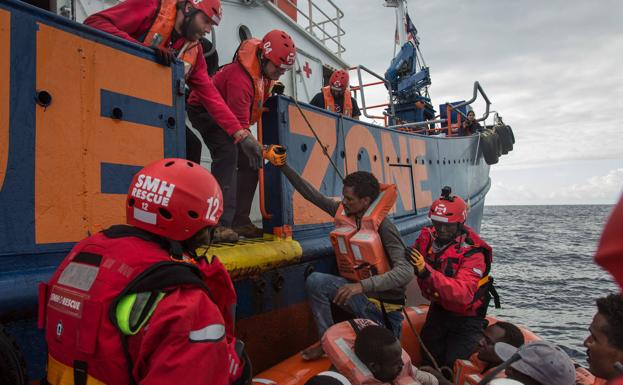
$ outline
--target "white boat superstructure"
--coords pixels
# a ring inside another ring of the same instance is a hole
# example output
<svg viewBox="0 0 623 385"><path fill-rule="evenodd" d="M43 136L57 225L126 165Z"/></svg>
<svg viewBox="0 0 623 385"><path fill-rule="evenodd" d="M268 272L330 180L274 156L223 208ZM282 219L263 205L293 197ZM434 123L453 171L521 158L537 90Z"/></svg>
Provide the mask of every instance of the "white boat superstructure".
<svg viewBox="0 0 623 385"><path fill-rule="evenodd" d="M222 0L223 12L223 19L219 26L207 37L214 43L219 57L219 66L230 62L238 46L242 40L252 37L261 37L271 29L281 29L291 35L297 46L297 61L294 69L281 78L285 86L285 93L303 102L308 102L320 89L335 68L348 68L347 64L341 57L346 50L342 42L345 32L341 25L344 14L331 0ZM118 4L120 0L57 0L52 11L82 23L89 15Z"/></svg>

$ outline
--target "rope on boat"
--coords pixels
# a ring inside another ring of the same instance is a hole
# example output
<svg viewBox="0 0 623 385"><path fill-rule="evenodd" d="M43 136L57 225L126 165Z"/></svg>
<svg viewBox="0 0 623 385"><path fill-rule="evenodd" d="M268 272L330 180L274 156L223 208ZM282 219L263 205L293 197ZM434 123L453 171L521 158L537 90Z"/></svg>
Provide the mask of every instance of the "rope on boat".
<svg viewBox="0 0 623 385"><path fill-rule="evenodd" d="M346 152L345 130L344 125L344 119L342 114L340 114L340 124L343 144L344 148L344 152ZM348 157L344 155L345 173L347 175L349 174L348 167Z"/></svg>
<svg viewBox="0 0 623 385"><path fill-rule="evenodd" d="M433 356L425 345L420 335L417 331L415 327L413 325L407 313L405 308L403 306L403 312L406 319L413 333L414 333L418 340L420 345L430 360L436 370L440 373L442 373L442 370Z"/></svg>
<svg viewBox="0 0 623 385"><path fill-rule="evenodd" d="M326 148L321 141L319 137L309 121L307 117L303 111L297 100L291 97L289 98L296 106L307 125L312 132L317 142L320 146L324 154L328 159L333 167L335 171L343 182L344 178L342 174L337 167L333 160L329 155Z"/></svg>

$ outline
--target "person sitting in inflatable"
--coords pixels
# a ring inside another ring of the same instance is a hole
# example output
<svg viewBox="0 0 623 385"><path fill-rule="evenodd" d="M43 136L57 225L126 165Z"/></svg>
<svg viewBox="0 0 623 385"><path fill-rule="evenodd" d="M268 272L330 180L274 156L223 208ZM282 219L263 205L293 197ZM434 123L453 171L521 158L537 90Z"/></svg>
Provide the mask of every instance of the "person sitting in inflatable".
<svg viewBox="0 0 623 385"><path fill-rule="evenodd" d="M495 344L499 342L504 342L510 345L518 348L524 344L525 340L521 330L513 324L500 321L487 327L484 332L474 351L468 360L461 359L457 359L454 364L452 371L452 382L445 379L443 374L428 366L419 369L432 373L438 380L440 385L463 384L479 383L482 377L504 362L499 358L494 349ZM504 376L504 372L500 372L498 376Z"/></svg>
<svg viewBox="0 0 623 385"><path fill-rule="evenodd" d="M525 341L521 330L513 324L506 322L498 322L487 327L474 352L471 356L469 360L456 360L453 369L455 383L463 384L466 376L476 373L483 375L504 362L499 358L494 349L494 345L499 342L504 342L517 348L523 345Z"/></svg>
<svg viewBox="0 0 623 385"><path fill-rule="evenodd" d="M608 380L608 385L623 385L623 329L621 325L623 321L623 291L619 294L611 294L606 297L597 300L597 312L589 328L590 335L584 342L587 351L590 372L594 375ZM594 257L596 263L609 272L622 290L623 290L623 236L623 195L613 210L602 234L597 252Z"/></svg>
<svg viewBox="0 0 623 385"><path fill-rule="evenodd" d="M519 349L501 341L495 345L495 352L504 362L483 379L482 383L487 383L487 378L495 375L498 370L506 370L506 374L509 379L517 380L525 385L575 385L576 373L573 362L570 358L563 350L549 342L545 341L535 341L524 345Z"/></svg>
<svg viewBox="0 0 623 385"><path fill-rule="evenodd" d="M402 348L399 341L390 330L366 319L355 319L336 324L330 327L322 338L322 347L337 370L342 374L354 385L378 385L382 384L403 385L438 385L436 378L429 373L419 370L412 365L410 357Z"/></svg>
<svg viewBox="0 0 623 385"><path fill-rule="evenodd" d="M587 349L587 361L589 365L589 371L595 376L607 380L611 380L623 374L623 331L623 297L618 294L611 294L596 300L597 311L589 328L589 336L584 340L584 345Z"/></svg>

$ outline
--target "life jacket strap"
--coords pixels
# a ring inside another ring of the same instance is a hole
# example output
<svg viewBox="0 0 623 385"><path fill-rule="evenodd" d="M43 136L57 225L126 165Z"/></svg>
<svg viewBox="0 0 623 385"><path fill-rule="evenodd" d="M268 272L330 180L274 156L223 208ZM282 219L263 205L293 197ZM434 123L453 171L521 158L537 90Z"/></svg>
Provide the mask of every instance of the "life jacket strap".
<svg viewBox="0 0 623 385"><path fill-rule="evenodd" d="M384 306L387 312L400 311L405 305L405 301L395 300L397 301L391 300L382 300L370 297L367 299L374 304L378 309L382 311Z"/></svg>
<svg viewBox="0 0 623 385"><path fill-rule="evenodd" d="M73 364L74 374L74 385L86 385L88 376L88 366L86 361L75 360Z"/></svg>

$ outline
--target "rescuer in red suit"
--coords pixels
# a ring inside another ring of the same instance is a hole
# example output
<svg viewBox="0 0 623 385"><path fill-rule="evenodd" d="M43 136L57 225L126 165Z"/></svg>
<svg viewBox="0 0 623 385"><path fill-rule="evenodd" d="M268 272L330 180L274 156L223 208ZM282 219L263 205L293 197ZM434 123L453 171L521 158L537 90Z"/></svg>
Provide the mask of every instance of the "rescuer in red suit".
<svg viewBox="0 0 623 385"><path fill-rule="evenodd" d="M244 135L251 136L250 131L245 131L243 135L231 137L221 125L201 104L197 94L193 90L188 99L188 116L195 129L200 133L210 152L212 159L212 172L223 190L225 205L217 235L220 240L227 242L236 242L239 236L250 238L263 237L263 231L252 223L249 217L258 181L258 170L262 165L262 161L248 153L243 145ZM241 126L247 128L257 123L261 119L264 103L270 95L272 84L295 64L296 47L292 39L287 33L280 30L272 30L261 39L252 38L243 41L238 48L233 61L223 66L214 76L214 83ZM200 154L188 154L191 159L199 159Z"/></svg>
<svg viewBox="0 0 623 385"><path fill-rule="evenodd" d="M192 92L192 100L203 107L228 136L239 143L241 149L253 164L257 165L262 163L262 148L253 135L249 135L248 126L243 126L237 117L230 109L208 75L206 63L199 40L204 34L209 33L212 27L218 25L222 17L222 9L220 0L126 0L117 5L90 16L85 20L85 24L124 39L153 48L159 63L169 65L177 58L184 63L186 82ZM193 133L187 130L186 134L190 141L194 140ZM198 163L199 157L189 158Z"/></svg>
<svg viewBox="0 0 623 385"><path fill-rule="evenodd" d="M210 244L212 233L222 212L222 194L217 182L207 170L187 160L171 158L154 162L137 173L133 178L125 204L127 225L116 225L80 241L62 262L50 282L40 286L40 325L44 328L48 347L47 380L50 385L99 383L120 385L149 384L171 384L181 381L187 385L241 384L250 379L251 369L241 342L234 338L234 319L236 295L232 282L226 270L217 258L206 253L196 254L198 246Z"/></svg>
<svg viewBox="0 0 623 385"><path fill-rule="evenodd" d="M468 359L482 335L486 323L485 316L492 292L496 298L492 280L489 275L492 257L492 248L466 225L467 213L466 203L459 196L451 195L451 187L444 187L441 197L432 204L429 213L433 226L424 228L413 246L408 250L407 255L414 268L422 295L432 302L421 334L424 342L439 365L451 367L456 359ZM431 364L429 358L425 355L425 362Z"/></svg>

